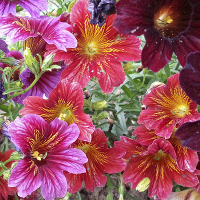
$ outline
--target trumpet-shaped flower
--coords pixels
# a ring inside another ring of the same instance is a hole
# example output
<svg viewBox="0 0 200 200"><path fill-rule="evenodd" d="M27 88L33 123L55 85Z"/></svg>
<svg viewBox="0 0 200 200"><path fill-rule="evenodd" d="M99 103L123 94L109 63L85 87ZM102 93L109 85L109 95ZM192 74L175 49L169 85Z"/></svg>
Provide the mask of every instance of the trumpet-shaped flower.
<svg viewBox="0 0 200 200"><path fill-rule="evenodd" d="M33 0L35 1L29 0L1 0L0 5L0 16L4 16L9 14L10 13L14 15L16 15L16 5L19 5L26 10L31 14L31 16L35 17L39 17L40 15L40 11L43 10L47 10L48 6L47 1L45 0Z"/></svg>
<svg viewBox="0 0 200 200"><path fill-rule="evenodd" d="M78 174L73 174L68 172L64 172L65 175L70 188L69 189L70 194L71 193L75 193L81 188L83 180L85 183L85 188L93 192L96 187L100 187L104 185L106 183L107 179L107 178L104 173L118 173L124 170L126 166L126 162L121 158L125 155L125 151L121 148L116 147L112 148L108 148L107 141L106 137L101 129L96 129L92 135L92 139L91 142L87 142L79 140L78 140L72 144L72 147L74 147L78 149L81 149L86 155L88 159L88 162L84 164L84 165L86 169L86 173Z"/></svg>
<svg viewBox="0 0 200 200"><path fill-rule="evenodd" d="M47 43L56 45L57 48L61 50L66 51L66 48L75 48L77 45L77 41L73 34L66 29L70 29L70 24L66 23L59 22L60 17L55 18L51 18L47 16L42 16L38 18L24 17L20 17L14 16L10 13L9 15L5 17L1 17L0 24L1 30L0 35L7 35L7 36L6 40L8 44L12 44L17 42L26 40L27 38L34 37L39 37L39 39L38 43L40 44L43 40Z"/></svg>
<svg viewBox="0 0 200 200"><path fill-rule="evenodd" d="M90 24L90 19L91 15L87 10L88 0L79 0L73 7L70 14L70 19L72 26L71 28L73 33L78 41L78 48L70 49L66 52L62 51L58 49L53 45L47 45L48 52L45 54L55 53L54 61L65 60L66 64L69 64L67 68L62 73L61 79L67 78L70 82L74 81L79 83L84 88L92 77L97 77L99 82L100 86L104 92L108 93L112 92L113 88L118 86L124 82L125 78L125 74L122 66L120 62L125 61L136 61L140 60L140 54L141 50L139 48L141 44L140 40L133 36L122 35L113 28L112 23L116 16L112 15L108 16L105 23L101 28L97 25Z"/></svg>
<svg viewBox="0 0 200 200"><path fill-rule="evenodd" d="M17 188L15 187L9 187L8 184L7 180L4 179L2 174L2 176L0 176L0 200L8 199L8 195L14 195L15 192L17 192ZM11 155L15 150L11 149L9 150L7 150L3 155L0 151L0 162L4 162L9 159ZM5 165L7 168L10 168L12 163L13 163L13 161L11 161L9 162ZM2 169L0 166L0 173Z"/></svg>
<svg viewBox="0 0 200 200"><path fill-rule="evenodd" d="M197 164L199 160L197 153L197 152L187 148L182 145L182 143L175 135L176 128L175 128L172 135L171 136L168 140L171 144L173 147L177 157L177 161L176 161L179 168L179 169L183 170L187 169L188 171L193 172L196 170ZM140 125L142 126L138 126L133 132L133 136L134 135L138 138L134 141L137 142L141 145L149 146L154 140L160 138L160 137L155 134L155 130L148 130L144 125Z"/></svg>
<svg viewBox="0 0 200 200"><path fill-rule="evenodd" d="M128 163L123 175L123 182L131 182L131 187L136 188L140 182L146 179L150 179L149 188L149 197L157 195L159 199L166 199L170 194L173 186L172 181L180 185L188 187L192 187L196 186L199 182L197 175L200 172L194 171L196 172L190 172L186 170L181 170L178 166L176 162L177 157L173 147L170 142L162 138L158 138L149 145L147 150L139 155L131 157L129 163ZM120 143L118 143L117 147L120 147Z"/></svg>
<svg viewBox="0 0 200 200"><path fill-rule="evenodd" d="M94 129L91 118L87 115L83 113L82 109L84 104L84 99L82 94L83 92L81 86L77 83L70 83L65 79L60 81L56 87L49 95L49 99L47 100L43 99L39 97L30 96L26 98L23 102L25 106L20 112L20 115L23 115L31 113L39 115L49 123L57 117L62 120L67 122L69 124L73 124L73 123L77 124L80 130L80 134L79 139L89 141L91 141L91 134L93 133Z"/></svg>
<svg viewBox="0 0 200 200"><path fill-rule="evenodd" d="M87 158L81 150L68 147L79 137L79 130L76 124L67 125L67 123L62 121L57 118L55 119L49 124L40 116L33 114L28 114L21 118L17 117L15 121L10 124L9 131L12 140L15 145L19 147L24 154L24 158L16 165L12 171L8 181L9 187L18 187L18 195L23 198L29 195L40 187L42 196L47 200L53 200L56 196L60 198L64 197L67 191L67 183L63 171L67 171L76 174L86 172L83 164L87 162Z"/></svg>
<svg viewBox="0 0 200 200"><path fill-rule="evenodd" d="M200 26L198 22L200 19L199 11L200 7L200 1L194 0L150 0L152 1L146 0L120 0L115 4L117 11L117 17L113 24L114 27L121 33L125 34L129 34L138 36L144 34L146 41L146 43L142 51L142 64L144 68L148 68L153 71L156 72L163 68L167 63L171 60L173 51L175 53L181 65L185 67L187 55L191 52L200 51Z"/></svg>
<svg viewBox="0 0 200 200"><path fill-rule="evenodd" d="M167 79L167 83L166 85L154 88L150 93L146 95L142 102L147 108L146 110L142 110L138 119L138 123L143 124L149 129L154 129L156 134L157 135L162 136L166 138L170 137L173 131L174 127L182 124L188 121L193 121L200 118L200 115L197 110L197 104L192 101L185 93L181 88L179 84L178 77L179 79L179 74L175 74Z"/></svg>

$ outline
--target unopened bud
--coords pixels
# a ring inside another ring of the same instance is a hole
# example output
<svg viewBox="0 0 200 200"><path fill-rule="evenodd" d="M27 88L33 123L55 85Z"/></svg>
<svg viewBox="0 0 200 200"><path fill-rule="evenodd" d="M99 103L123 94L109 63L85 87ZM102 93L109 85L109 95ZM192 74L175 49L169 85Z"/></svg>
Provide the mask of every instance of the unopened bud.
<svg viewBox="0 0 200 200"><path fill-rule="evenodd" d="M53 69L49 66L52 64L53 60L54 54L51 54L45 57L41 67L41 70L45 72L45 71ZM60 66L56 65L53 66L57 66L58 68L62 68ZM52 67L55 68L57 67Z"/></svg>
<svg viewBox="0 0 200 200"><path fill-rule="evenodd" d="M96 116L96 120L101 120L106 118L110 115L106 112L102 112L100 113Z"/></svg>
<svg viewBox="0 0 200 200"><path fill-rule="evenodd" d="M9 169L3 172L3 177L5 180L9 180L8 179L11 174L11 170Z"/></svg>
<svg viewBox="0 0 200 200"><path fill-rule="evenodd" d="M12 160L20 160L21 159L21 155L16 151L12 153L10 157Z"/></svg>
<svg viewBox="0 0 200 200"><path fill-rule="evenodd" d="M125 74L130 71L133 67L133 66L132 62L127 62L123 67Z"/></svg>
<svg viewBox="0 0 200 200"><path fill-rule="evenodd" d="M39 74L40 70L38 61L33 57L31 52L30 48L26 47L25 51L24 52L24 56L26 64L28 68L32 73L36 75Z"/></svg>
<svg viewBox="0 0 200 200"><path fill-rule="evenodd" d="M139 183L136 188L136 190L139 190L137 191L142 192L146 190L146 188L147 190L150 184L150 179L147 177L145 178L141 181Z"/></svg>
<svg viewBox="0 0 200 200"><path fill-rule="evenodd" d="M102 109L107 107L107 103L104 99L104 101L99 101L92 103L92 108L96 110L102 110Z"/></svg>

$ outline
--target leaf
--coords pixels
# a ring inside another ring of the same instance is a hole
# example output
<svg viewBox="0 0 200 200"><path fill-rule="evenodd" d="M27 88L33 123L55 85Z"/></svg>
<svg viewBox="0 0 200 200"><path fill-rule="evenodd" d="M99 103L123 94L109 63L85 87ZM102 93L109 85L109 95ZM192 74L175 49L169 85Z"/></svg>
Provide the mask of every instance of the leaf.
<svg viewBox="0 0 200 200"><path fill-rule="evenodd" d="M164 70L166 74L167 78L171 75L170 70L169 64L167 64L164 68Z"/></svg>
<svg viewBox="0 0 200 200"><path fill-rule="evenodd" d="M133 96L132 92L128 89L130 88L127 88L124 84L121 88L129 98L132 98Z"/></svg>
<svg viewBox="0 0 200 200"><path fill-rule="evenodd" d="M121 108L117 102L116 102L115 106L116 104L117 116L119 120L119 123L124 133L127 134L128 133L126 123L125 117L123 109L121 109Z"/></svg>
<svg viewBox="0 0 200 200"><path fill-rule="evenodd" d="M15 92L18 92L24 90L20 87L14 87L16 88L11 88L7 90L3 93L3 95L8 94Z"/></svg>

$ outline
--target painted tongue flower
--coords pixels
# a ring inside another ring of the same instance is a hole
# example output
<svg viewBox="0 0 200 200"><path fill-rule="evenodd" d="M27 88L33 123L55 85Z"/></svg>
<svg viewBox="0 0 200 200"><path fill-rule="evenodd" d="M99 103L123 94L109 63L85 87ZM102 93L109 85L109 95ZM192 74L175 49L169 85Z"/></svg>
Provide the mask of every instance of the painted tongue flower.
<svg viewBox="0 0 200 200"><path fill-rule="evenodd" d="M23 115L31 113L36 114L41 116L49 123L57 117L62 120L67 122L69 124L73 124L73 123L77 124L80 130L80 134L79 139L91 142L91 134L93 133L94 129L91 118L87 115L83 113L82 109L84 104L84 99L82 94L83 92L81 86L77 83L70 83L65 79L60 81L56 87L49 95L49 99L47 100L43 99L39 97L30 96L26 98L23 102L25 106L20 112L20 115Z"/></svg>
<svg viewBox="0 0 200 200"><path fill-rule="evenodd" d="M120 33L127 34L132 34L138 36L144 34L146 41L146 43L142 51L142 64L144 68L148 68L154 72L156 72L163 68L167 63L171 60L173 51L175 53L181 65L185 67L187 55L191 52L200 51L200 26L198 22L200 19L199 11L200 7L200 1L194 0L167 0L169 1L161 0L151 0L153 1L145 0L142 1L138 0L120 0L115 4L117 11L117 17L113 24L113 25Z"/></svg>
<svg viewBox="0 0 200 200"><path fill-rule="evenodd" d="M83 180L85 183L85 188L93 192L95 188L98 187L104 186L107 180L107 177L103 174L108 173L118 173L124 170L126 166L126 162L121 158L125 155L125 151L121 148L116 147L112 148L108 148L107 141L106 137L101 129L96 129L92 135L92 139L90 143L79 140L78 140L71 145L71 146L82 150L86 155L88 159L88 162L84 164L85 168L87 169L86 173L78 174L73 174L68 172L64 172L66 178L69 185L69 192L71 193L75 193L81 188Z"/></svg>
<svg viewBox="0 0 200 200"><path fill-rule="evenodd" d="M179 74L175 74L167 79L167 84L163 86L157 87L150 92L150 93L146 95L142 102L147 108L146 110L142 110L138 119L138 123L143 124L149 129L154 129L156 134L163 137L168 138L170 137L173 131L174 127L182 124L188 121L193 121L200 118L200 115L197 110L197 104L192 101L185 93L181 88L179 84L178 77L179 79Z"/></svg>
<svg viewBox="0 0 200 200"><path fill-rule="evenodd" d="M8 199L8 195L14 195L15 192L17 192L17 188L15 187L9 187L8 184L7 180L4 179L2 174L2 176L0 176L0 200ZM0 151L0 162L4 162L9 159L11 155L15 150L11 149L9 150L7 150L3 155ZM12 163L14 162L12 161L11 161L6 164L7 169L8 168L10 168ZM0 173L2 169L0 166Z"/></svg>
<svg viewBox="0 0 200 200"><path fill-rule="evenodd" d="M83 164L87 162L87 158L81 150L68 147L79 137L79 130L76 124L67 125L67 123L62 121L57 118L55 119L49 124L40 116L33 114L28 114L21 118L17 117L15 121L10 124L9 131L13 143L21 149L25 156L13 169L9 178L8 183L9 187L18 187L18 195L23 198L29 195L40 187L42 196L47 200L53 200L56 196L60 198L64 197L67 191L67 183L63 171L67 171L74 174L83 173L86 171Z"/></svg>
<svg viewBox="0 0 200 200"><path fill-rule="evenodd" d="M59 22L60 17L55 18L51 18L47 16L42 16L38 18L24 17L18 17L14 16L10 13L9 15L5 17L1 17L0 24L1 30L0 35L7 35L6 41L10 44L11 44L15 43L19 41L23 41L31 37L39 37L40 40L44 40L47 43L56 45L57 48L61 50L66 51L66 48L75 48L77 45L77 41L73 34L71 33L67 30L71 26L67 23L65 23ZM42 41L38 41L39 45Z"/></svg>
<svg viewBox="0 0 200 200"><path fill-rule="evenodd" d="M129 163L128 163L123 175L123 180L126 184L126 182L131 182L131 187L139 190L144 189L144 182L145 184L145 189L149 188L149 197L157 195L159 199L166 199L170 194L172 190L172 185L173 187L172 181L180 185L187 187L192 187L196 186L199 182L197 175L200 172L190 172L186 170L183 171L178 168L176 161L177 157L173 147L170 142L162 138L158 138L153 141L148 147L148 149L139 155L131 157ZM121 148L120 142L116 145ZM148 146L144 146L145 148Z"/></svg>
<svg viewBox="0 0 200 200"><path fill-rule="evenodd" d="M139 48L141 44L140 40L133 36L128 36L120 34L113 28L112 23L116 16L114 15L108 16L105 23L101 28L97 25L90 24L89 20L91 16L87 10L88 0L79 0L73 7L70 14L70 19L72 26L72 32L76 37L78 44L77 48L72 49L68 49L68 52L61 51L52 45L47 45L48 54L52 53L56 53L53 61L65 60L66 64L69 64L67 68L63 71L61 78L67 78L70 82L74 81L79 83L83 87L85 87L90 79L94 76L98 78L100 86L104 92L108 93L112 92L113 88L118 86L124 82L125 78L125 74L120 62L125 61L136 61L140 60L140 54L141 50Z"/></svg>
<svg viewBox="0 0 200 200"><path fill-rule="evenodd" d="M0 5L0 16L4 16L9 14L10 13L14 15L16 15L16 5L19 5L26 10L31 14L31 16L35 17L39 17L40 15L40 11L42 10L46 10L48 9L48 5L46 0L1 0Z"/></svg>

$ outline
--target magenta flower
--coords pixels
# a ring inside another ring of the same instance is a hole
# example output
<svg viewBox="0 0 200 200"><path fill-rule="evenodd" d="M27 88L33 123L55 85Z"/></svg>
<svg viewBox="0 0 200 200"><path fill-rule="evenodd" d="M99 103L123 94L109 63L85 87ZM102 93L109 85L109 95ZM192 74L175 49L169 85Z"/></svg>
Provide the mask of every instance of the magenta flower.
<svg viewBox="0 0 200 200"><path fill-rule="evenodd" d="M35 17L39 17L40 15L40 11L42 10L46 10L48 9L48 5L46 0L1 0L0 5L0 16L4 16L9 14L10 13L14 15L16 15L16 5L20 5L23 9L27 10L31 15L31 16Z"/></svg>
<svg viewBox="0 0 200 200"><path fill-rule="evenodd" d="M17 42L19 41L23 41L30 37L40 37L44 40L49 44L54 44L57 48L61 50L66 51L66 48L75 48L77 45L77 41L73 34L66 30L71 26L67 23L58 22L60 17L55 18L51 18L47 16L42 16L38 18L24 17L17 17L10 14L9 15L5 17L1 17L0 24L1 30L0 35L7 35L6 39L8 44L12 44Z"/></svg>
<svg viewBox="0 0 200 200"><path fill-rule="evenodd" d="M42 196L47 200L53 200L56 196L62 198L67 193L67 181L62 171L67 171L74 174L85 173L86 171L83 164L87 162L88 160L85 154L81 150L74 148L68 148L79 136L79 130L76 124L67 125L69 124L56 118L49 124L40 116L33 114L28 114L21 118L18 117L15 121L10 124L9 129L13 143L21 149L25 156L16 166L12 171L8 181L9 187L18 187L18 195L23 198L29 195L40 187Z"/></svg>

